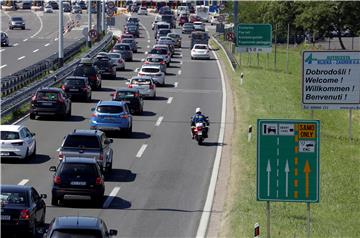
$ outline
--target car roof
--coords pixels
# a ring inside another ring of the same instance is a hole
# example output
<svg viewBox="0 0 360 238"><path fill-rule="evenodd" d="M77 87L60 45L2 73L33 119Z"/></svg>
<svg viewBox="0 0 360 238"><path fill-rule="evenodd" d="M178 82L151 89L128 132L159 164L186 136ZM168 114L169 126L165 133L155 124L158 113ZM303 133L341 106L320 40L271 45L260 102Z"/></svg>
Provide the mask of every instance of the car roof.
<svg viewBox="0 0 360 238"><path fill-rule="evenodd" d="M170 24L166 22L162 21L160 21L155 24L160 25L169 25L170 27Z"/></svg>
<svg viewBox="0 0 360 238"><path fill-rule="evenodd" d="M113 101L102 101L98 102L97 106L105 106L103 105L108 106L122 106L126 103L123 102Z"/></svg>
<svg viewBox="0 0 360 238"><path fill-rule="evenodd" d="M58 88L50 87L45 87L37 90L39 91L37 92L42 92L47 91L47 92L51 91L56 92L62 92L62 89Z"/></svg>
<svg viewBox="0 0 360 238"><path fill-rule="evenodd" d="M61 161L64 163L78 163L89 164L93 164L97 163L95 159L95 158L78 157L68 157L64 156L64 159Z"/></svg>
<svg viewBox="0 0 360 238"><path fill-rule="evenodd" d="M121 87L121 88L116 89L116 92L139 92L139 90L134 88Z"/></svg>
<svg viewBox="0 0 360 238"><path fill-rule="evenodd" d="M3 131L8 131L17 132L24 126L20 125L0 125L0 130Z"/></svg>
<svg viewBox="0 0 360 238"><path fill-rule="evenodd" d="M194 44L194 48L196 46L206 46L207 48L207 44Z"/></svg>
<svg viewBox="0 0 360 238"><path fill-rule="evenodd" d="M158 58L162 59L165 58L161 55L157 54L151 54L146 57L147 58Z"/></svg>
<svg viewBox="0 0 360 238"><path fill-rule="evenodd" d="M96 217L89 217L69 216L59 216L61 217L56 217L54 222L53 223L53 229L81 229L98 230L100 225L101 219Z"/></svg>
<svg viewBox="0 0 360 238"><path fill-rule="evenodd" d="M197 21L193 22L193 24L202 24L204 23L200 21Z"/></svg>
<svg viewBox="0 0 360 238"><path fill-rule="evenodd" d="M26 192L30 190L31 188L31 186L21 185L11 185L1 184L0 188L1 188L2 192L4 190L11 192Z"/></svg>

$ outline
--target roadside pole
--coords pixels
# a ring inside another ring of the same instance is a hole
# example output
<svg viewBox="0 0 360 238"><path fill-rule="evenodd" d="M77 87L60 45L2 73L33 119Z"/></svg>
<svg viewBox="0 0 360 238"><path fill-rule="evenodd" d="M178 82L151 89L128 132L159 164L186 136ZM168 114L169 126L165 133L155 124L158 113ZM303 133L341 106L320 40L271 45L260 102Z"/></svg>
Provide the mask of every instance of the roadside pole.
<svg viewBox="0 0 360 238"><path fill-rule="evenodd" d="M58 34L59 32L58 41L59 39L58 48L58 63L59 67L62 67L64 63L64 57L63 46L64 48L63 39L64 28L63 13L63 2L61 1L59 1L59 29Z"/></svg>
<svg viewBox="0 0 360 238"><path fill-rule="evenodd" d="M88 0L88 31L89 33L92 28L91 17L91 6L92 8L91 2L92 4L91 0ZM89 34L88 33L87 40L87 45L90 49L91 45L91 39Z"/></svg>
<svg viewBox="0 0 360 238"><path fill-rule="evenodd" d="M106 4L105 0L102 0L102 20L101 24L102 22L101 27L102 33L104 36L106 31L105 26L105 22L106 18L105 17L105 10Z"/></svg>
<svg viewBox="0 0 360 238"><path fill-rule="evenodd" d="M234 25L234 43L233 41L234 47L234 51L231 52L234 53L236 52L237 36L238 28L237 30L238 26L237 28L238 22L238 1L234 1L234 11L233 9L234 17L233 21Z"/></svg>
<svg viewBox="0 0 360 238"><path fill-rule="evenodd" d="M310 238L310 233L311 235L310 228L310 204L309 202L305 203L307 204L307 238Z"/></svg>
<svg viewBox="0 0 360 238"><path fill-rule="evenodd" d="M267 231L266 238L270 238L270 201L267 201L266 209L267 219Z"/></svg>

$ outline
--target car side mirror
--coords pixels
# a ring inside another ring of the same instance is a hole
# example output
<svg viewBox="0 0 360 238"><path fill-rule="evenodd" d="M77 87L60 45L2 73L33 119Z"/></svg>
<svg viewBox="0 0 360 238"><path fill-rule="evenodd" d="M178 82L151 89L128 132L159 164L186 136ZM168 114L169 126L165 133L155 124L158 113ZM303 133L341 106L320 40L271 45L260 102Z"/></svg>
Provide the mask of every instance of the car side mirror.
<svg viewBox="0 0 360 238"><path fill-rule="evenodd" d="M35 136L37 134L35 133L31 133L32 136Z"/></svg>
<svg viewBox="0 0 360 238"><path fill-rule="evenodd" d="M56 167L55 166L51 166L49 169L49 171L56 172Z"/></svg>
<svg viewBox="0 0 360 238"><path fill-rule="evenodd" d="M47 197L47 195L45 194L40 194L40 197L44 199L48 198Z"/></svg>
<svg viewBox="0 0 360 238"><path fill-rule="evenodd" d="M140 68L136 68L135 71L136 72L138 73L140 70Z"/></svg>
<svg viewBox="0 0 360 238"><path fill-rule="evenodd" d="M117 230L111 229L109 231L109 235L112 236L116 236L118 232Z"/></svg>

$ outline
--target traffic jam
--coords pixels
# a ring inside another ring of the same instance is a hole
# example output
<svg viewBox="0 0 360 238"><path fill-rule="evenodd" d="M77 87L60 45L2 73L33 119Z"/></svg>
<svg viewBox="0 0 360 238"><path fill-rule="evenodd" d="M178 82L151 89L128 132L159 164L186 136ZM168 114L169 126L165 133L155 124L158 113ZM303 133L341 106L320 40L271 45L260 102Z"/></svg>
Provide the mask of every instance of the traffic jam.
<svg viewBox="0 0 360 238"><path fill-rule="evenodd" d="M43 189L25 185L27 181L16 185L1 184L1 230L3 234L22 234L18 237L116 237L120 231L108 228L100 217L67 216L47 217L46 212L48 206L61 207L72 202L74 198L87 196L94 208L102 208L106 202L105 193L106 182L113 170L113 161L121 156L114 152L112 145L118 137L131 138L136 124L134 116L142 117L149 101L158 100L157 90L168 87L167 81L169 70L174 64L174 58L186 51L190 52L192 61L210 60L209 36L205 28L205 20L207 23L208 14L197 14L187 6L180 6L175 11L166 5L154 13L151 36L157 42L142 53L138 46L139 39L144 38L145 32L139 15L151 15L146 7L134 4L128 7L130 12L126 17L126 22L117 37L117 41L108 52L102 51L92 58L83 57L71 75L66 77L58 87L49 87L39 88L32 96L28 116L30 120L53 123L53 119L65 121L71 121L76 112L72 105L74 101L91 105L87 129L78 128L67 134L58 145L57 154L58 165L49 167L49 181L51 180L51 194L39 193ZM44 142L38 140L31 127L19 124L1 125L1 158L18 161L16 163L31 163L37 157L37 145ZM209 135L209 118L203 114L200 106L194 110L194 115L189 122L189 136L200 146ZM142 66L132 70L133 76L126 79L125 86L110 88L107 100L101 100L94 103L94 92L104 90L103 81L110 80L116 85L119 73L128 72L128 64L140 56ZM190 47L183 47L185 38L190 40ZM45 203L45 198L49 198L50 204ZM50 219L50 224L45 223Z"/></svg>

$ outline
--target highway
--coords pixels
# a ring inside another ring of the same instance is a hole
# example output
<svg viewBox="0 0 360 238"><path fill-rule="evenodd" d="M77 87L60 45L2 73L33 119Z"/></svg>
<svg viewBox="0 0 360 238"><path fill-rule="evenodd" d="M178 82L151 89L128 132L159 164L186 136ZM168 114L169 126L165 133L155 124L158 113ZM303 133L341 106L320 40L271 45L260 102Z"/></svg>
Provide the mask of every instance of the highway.
<svg viewBox="0 0 360 238"><path fill-rule="evenodd" d="M37 145L37 158L29 163L2 160L1 171L2 184L14 184L23 183L34 186L39 192L48 194L46 219L47 223L57 216L69 215L96 216L103 218L109 228L118 230L118 237L195 237L206 198L215 155L218 145L222 106L222 84L217 62L213 54L210 60L190 60L190 40L187 35L183 35L183 47L177 51L167 72L165 87L157 87L157 100L144 100L144 115L134 116L133 134L131 138L121 137L115 138L112 147L114 151L113 172L105 182L106 188L103 208L93 208L90 203L82 201L67 202L62 206L56 207L50 206L52 177L49 167L58 164L57 150L66 134L76 129L89 129L88 121L92 108L98 100L110 100L110 94L114 88L125 86L125 80L137 74L133 71L140 66L145 53L155 44L151 24L154 16L139 16L142 24L141 37L137 39L140 50L134 57L134 62L127 62L125 72L119 71L116 80L103 80L103 90L92 92L93 103L72 102L72 117L70 121L59 121L47 118L36 120L26 119L20 122L27 126L31 131L36 133ZM21 41L20 33L10 33L11 44L17 42L30 52L39 47L38 55L29 53L33 57L29 64L42 57L46 58L46 53L57 48L54 41L56 28L50 22L44 21L43 30L35 37L25 42ZM190 127L190 118L194 113L196 107L201 107L203 113L209 116L211 125L208 138L201 147L191 138ZM11 73L14 68L25 67L25 61L16 61L22 48L8 48L2 54L14 50L12 61L14 65L3 69L7 73ZM116 29L123 29L125 16L116 18ZM67 44L80 37L80 32L67 37ZM45 43L50 41L49 50L45 50Z"/></svg>
<svg viewBox="0 0 360 238"><path fill-rule="evenodd" d="M1 11L1 30L7 33L9 37L10 45L9 47L2 47L0 51L1 55L1 64L0 68L2 77L12 74L20 70L46 58L58 52L58 10L54 10L54 13L35 12L30 10L18 10L14 12ZM76 27L71 31L64 34L64 48L83 38L82 31L83 27L87 26L87 14L84 12L80 21L80 27ZM26 30L17 29L11 30L8 29L8 22L11 16L22 16L26 25ZM74 14L64 13L64 26L74 18ZM95 14L92 15L93 21L95 23Z"/></svg>

